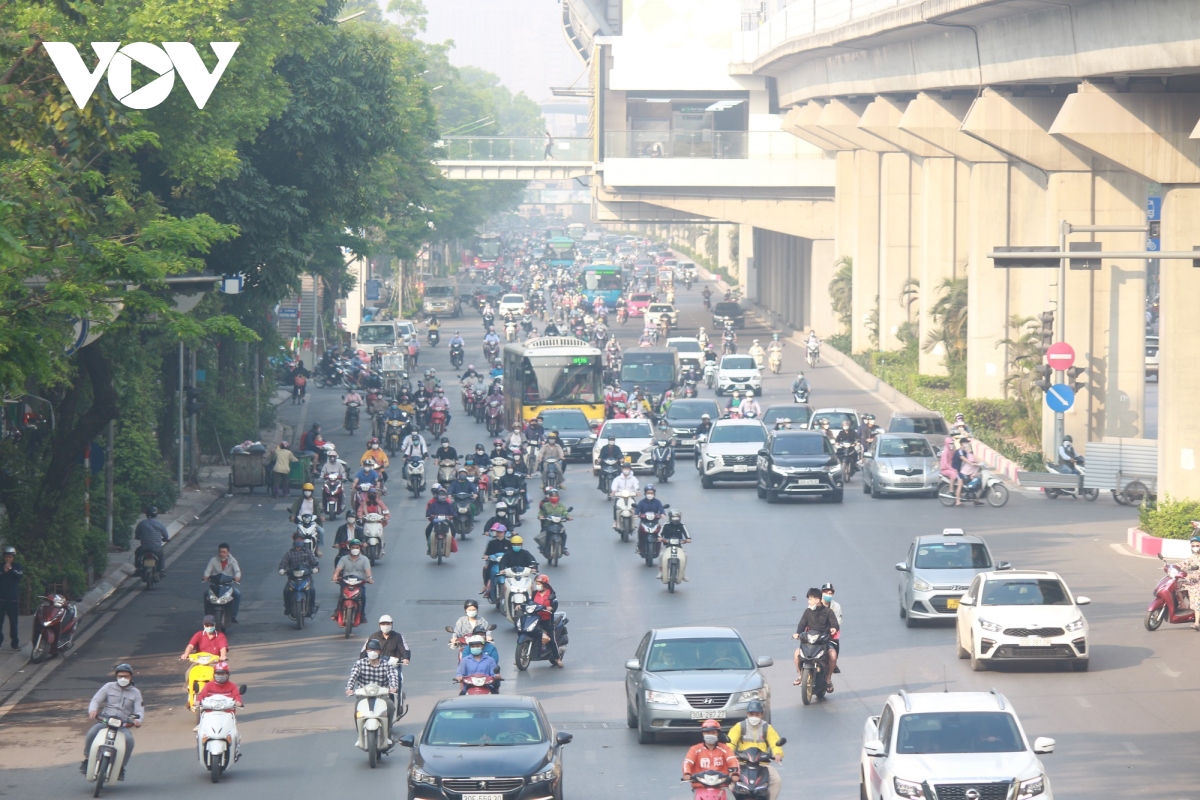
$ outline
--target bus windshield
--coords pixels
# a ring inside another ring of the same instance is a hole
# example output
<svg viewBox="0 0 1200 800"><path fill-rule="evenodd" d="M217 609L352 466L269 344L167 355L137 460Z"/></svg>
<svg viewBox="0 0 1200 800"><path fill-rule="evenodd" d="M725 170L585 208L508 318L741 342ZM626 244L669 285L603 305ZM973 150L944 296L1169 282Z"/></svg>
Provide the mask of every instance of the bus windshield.
<svg viewBox="0 0 1200 800"><path fill-rule="evenodd" d="M620 274L616 272L594 272L590 271L585 274L585 283L587 290L591 291L602 290L619 290L623 288Z"/></svg>
<svg viewBox="0 0 1200 800"><path fill-rule="evenodd" d="M596 403L601 395L600 386L601 373L597 368L598 362L594 356L528 356L522 359L520 382L523 394L521 399L524 403L587 404Z"/></svg>
<svg viewBox="0 0 1200 800"><path fill-rule="evenodd" d="M500 256L501 246L501 242L499 238L479 238L476 243L477 256L482 259L491 260L495 260Z"/></svg>
<svg viewBox="0 0 1200 800"><path fill-rule="evenodd" d="M395 330L393 325L389 323L385 325L361 325L359 329L357 339L359 344L370 345L387 344L391 344L395 342Z"/></svg>
<svg viewBox="0 0 1200 800"><path fill-rule="evenodd" d="M634 363L627 361L621 368L621 382L635 384L644 382L648 383L671 382L674 378L674 365L668 362L648 363Z"/></svg>

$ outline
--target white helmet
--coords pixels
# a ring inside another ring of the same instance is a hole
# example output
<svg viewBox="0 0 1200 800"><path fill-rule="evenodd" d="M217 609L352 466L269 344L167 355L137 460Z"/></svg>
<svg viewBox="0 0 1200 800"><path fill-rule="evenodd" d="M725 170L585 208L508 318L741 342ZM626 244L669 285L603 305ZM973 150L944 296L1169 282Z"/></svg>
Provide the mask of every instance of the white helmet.
<svg viewBox="0 0 1200 800"><path fill-rule="evenodd" d="M379 624L389 623L393 623L393 619L390 615L384 614L378 620Z"/></svg>

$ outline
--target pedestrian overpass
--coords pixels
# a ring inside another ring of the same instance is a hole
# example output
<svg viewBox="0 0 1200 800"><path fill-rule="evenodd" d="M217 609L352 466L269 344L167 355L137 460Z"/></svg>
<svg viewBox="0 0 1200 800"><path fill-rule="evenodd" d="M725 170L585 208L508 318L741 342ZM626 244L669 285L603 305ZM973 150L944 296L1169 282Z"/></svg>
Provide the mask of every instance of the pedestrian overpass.
<svg viewBox="0 0 1200 800"><path fill-rule="evenodd" d="M493 180L546 181L573 179L591 175L594 167L594 140L590 138L503 137L445 137L436 144L438 155L435 162L445 177L455 180Z"/></svg>

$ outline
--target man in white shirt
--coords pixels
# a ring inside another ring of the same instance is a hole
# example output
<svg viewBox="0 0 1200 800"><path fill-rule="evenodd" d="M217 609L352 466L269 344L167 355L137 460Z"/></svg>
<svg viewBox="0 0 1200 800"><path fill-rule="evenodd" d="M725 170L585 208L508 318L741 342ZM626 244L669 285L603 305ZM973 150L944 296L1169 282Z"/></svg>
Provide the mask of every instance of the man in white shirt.
<svg viewBox="0 0 1200 800"><path fill-rule="evenodd" d="M627 463L622 466L622 472L612 482L610 488L610 498L614 498L621 493L632 493L636 497L640 491L640 484L638 479L632 472L631 465ZM617 516L617 506L614 501L613 508L613 529L618 531Z"/></svg>
<svg viewBox="0 0 1200 800"><path fill-rule="evenodd" d="M401 445L401 451L405 458L404 463L403 476L406 480L408 476L408 460L414 457L426 458L428 454L426 443L422 436L419 432L414 430L406 436Z"/></svg>

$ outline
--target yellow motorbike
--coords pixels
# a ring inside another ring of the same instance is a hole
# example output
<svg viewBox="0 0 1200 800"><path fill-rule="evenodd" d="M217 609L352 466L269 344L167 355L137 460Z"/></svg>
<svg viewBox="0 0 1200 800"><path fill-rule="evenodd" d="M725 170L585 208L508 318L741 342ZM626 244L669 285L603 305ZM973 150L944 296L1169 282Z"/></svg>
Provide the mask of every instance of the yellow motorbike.
<svg viewBox="0 0 1200 800"><path fill-rule="evenodd" d="M195 698L206 684L213 679L215 666L220 660L220 656L211 653L198 652L189 654L188 659L193 665L188 669L186 678L187 700L187 706L189 710L194 710L195 704Z"/></svg>

